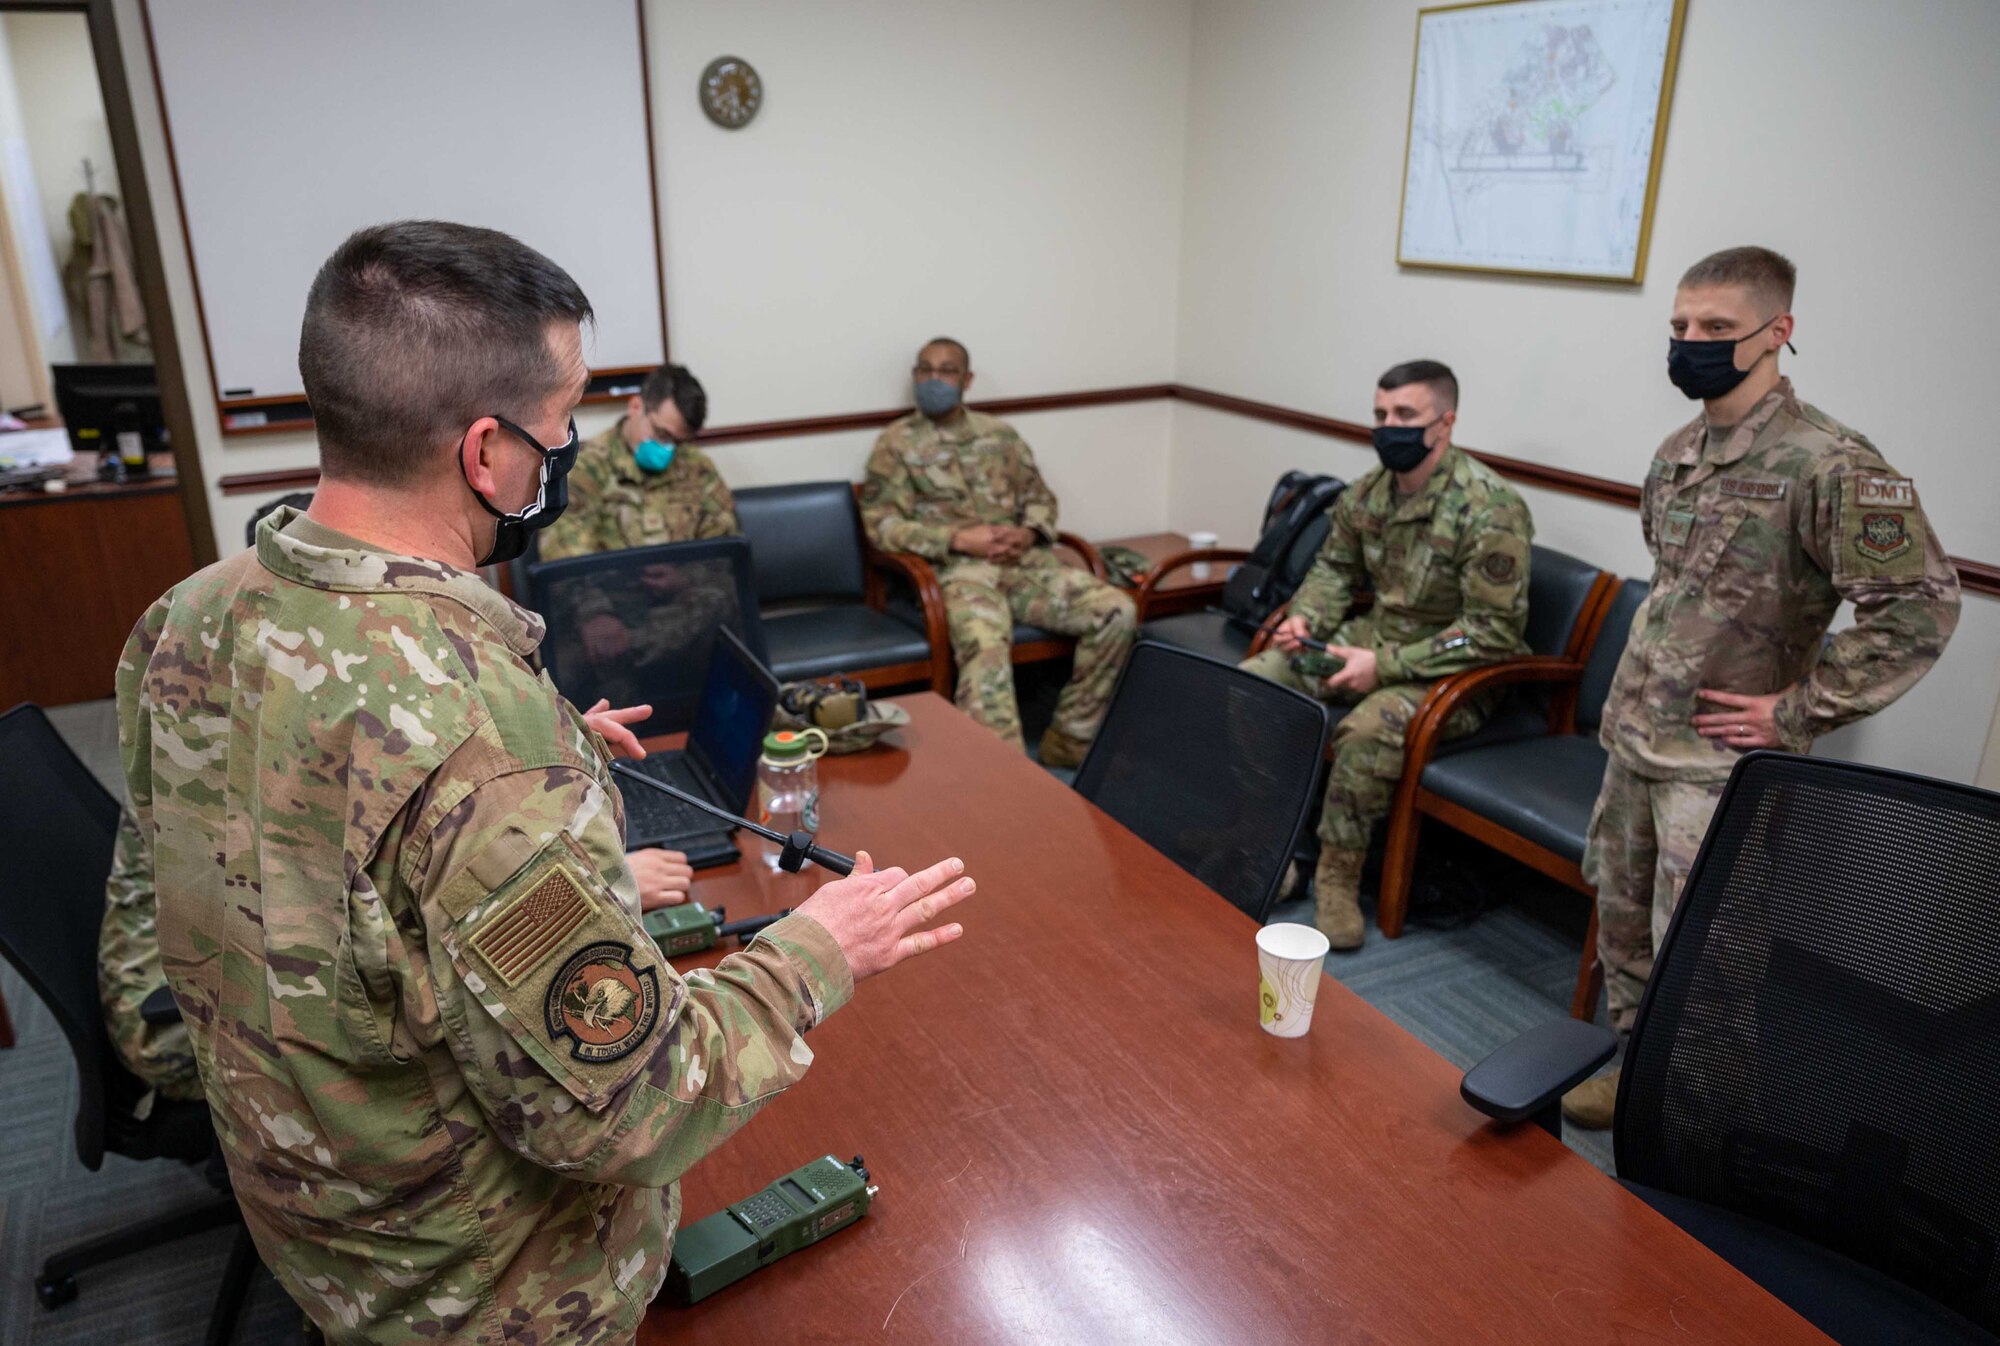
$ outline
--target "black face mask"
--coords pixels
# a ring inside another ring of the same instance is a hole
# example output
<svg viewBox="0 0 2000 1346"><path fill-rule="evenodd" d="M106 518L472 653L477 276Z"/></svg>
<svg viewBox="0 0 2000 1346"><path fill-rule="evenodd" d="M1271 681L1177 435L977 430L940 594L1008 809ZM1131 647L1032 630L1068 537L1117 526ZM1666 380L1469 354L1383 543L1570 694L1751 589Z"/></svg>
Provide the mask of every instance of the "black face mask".
<svg viewBox="0 0 2000 1346"><path fill-rule="evenodd" d="M1384 467L1395 473L1406 473L1416 468L1430 451L1425 442L1425 435L1434 422L1424 425L1377 425L1373 430L1373 445Z"/></svg>
<svg viewBox="0 0 2000 1346"><path fill-rule="evenodd" d="M477 563L481 566L505 564L524 554L531 534L552 524L564 512L567 502L566 478L579 452L579 437L572 418L566 443L554 448L545 448L527 431L503 417L493 416L500 426L533 448L542 457L539 488L535 500L513 515L499 510L475 489L473 493L484 509L498 520L494 540L486 556ZM463 444L461 440L459 462L464 476Z"/></svg>
<svg viewBox="0 0 2000 1346"><path fill-rule="evenodd" d="M1740 343L1760 334L1782 315L1775 316L1742 338L1710 340L1689 340L1670 338L1668 373L1672 383L1690 399L1713 400L1727 395L1747 378L1750 370L1736 368L1735 353ZM1797 351L1787 341L1787 348Z"/></svg>

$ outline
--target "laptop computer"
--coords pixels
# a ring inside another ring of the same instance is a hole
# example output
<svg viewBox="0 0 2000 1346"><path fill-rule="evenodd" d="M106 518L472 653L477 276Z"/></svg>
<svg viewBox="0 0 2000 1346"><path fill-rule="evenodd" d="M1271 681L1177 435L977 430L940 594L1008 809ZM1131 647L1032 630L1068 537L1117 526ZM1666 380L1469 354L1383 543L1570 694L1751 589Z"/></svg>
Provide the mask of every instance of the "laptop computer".
<svg viewBox="0 0 2000 1346"><path fill-rule="evenodd" d="M737 814L744 815L754 791L763 738L768 731L778 702L779 683L730 629L718 628L686 749L651 753L632 767ZM624 788L627 850L658 846L685 852L696 869L729 863L740 855L731 835L735 829L715 817L665 793L634 784Z"/></svg>

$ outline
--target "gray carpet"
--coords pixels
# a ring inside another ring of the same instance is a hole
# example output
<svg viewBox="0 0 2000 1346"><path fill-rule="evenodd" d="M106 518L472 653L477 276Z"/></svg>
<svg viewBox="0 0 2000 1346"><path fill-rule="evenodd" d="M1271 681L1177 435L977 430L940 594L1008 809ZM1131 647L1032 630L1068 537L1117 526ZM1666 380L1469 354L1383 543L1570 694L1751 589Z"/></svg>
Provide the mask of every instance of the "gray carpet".
<svg viewBox="0 0 2000 1346"><path fill-rule="evenodd" d="M77 1161L71 1135L76 1085L69 1052L51 1018L23 983L0 964L0 987L13 1014L20 1043L0 1056L0 1088L13 1141L0 1161L0 1343L117 1343L144 1346L201 1342L212 1295L223 1273L231 1235L222 1230L134 1256L82 1276L79 1299L53 1313L40 1308L31 1292L33 1274L46 1253L110 1231L137 1218L200 1203L209 1192L199 1173L168 1162L137 1163L112 1156L93 1174ZM1372 931L1363 950L1329 957L1328 971L1455 1065L1467 1066L1522 1030L1567 1012L1585 913L1580 899L1560 892L1495 856L1489 861L1490 886L1512 897L1451 928L1432 928L1420 909L1403 938L1388 942ZM115 793L123 793L112 708L102 701L49 712L61 733ZM296 1342L298 1314L273 1280L260 1270L237 1342ZM1600 1168L1610 1168L1609 1134L1571 1131L1568 1142ZM1273 919L1311 919L1304 901L1280 906Z"/></svg>

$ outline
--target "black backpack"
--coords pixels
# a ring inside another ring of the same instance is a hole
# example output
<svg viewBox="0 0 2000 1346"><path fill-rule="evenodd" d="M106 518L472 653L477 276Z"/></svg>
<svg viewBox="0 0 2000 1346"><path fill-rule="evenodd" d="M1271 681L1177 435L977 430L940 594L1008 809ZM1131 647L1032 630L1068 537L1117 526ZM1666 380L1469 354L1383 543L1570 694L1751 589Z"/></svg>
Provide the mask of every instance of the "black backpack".
<svg viewBox="0 0 2000 1346"><path fill-rule="evenodd" d="M1248 559L1240 564L1226 583L1220 604L1230 615L1258 625L1292 596L1307 574L1331 527L1330 510L1347 483L1333 476L1291 470L1279 478L1267 505L1262 532Z"/></svg>

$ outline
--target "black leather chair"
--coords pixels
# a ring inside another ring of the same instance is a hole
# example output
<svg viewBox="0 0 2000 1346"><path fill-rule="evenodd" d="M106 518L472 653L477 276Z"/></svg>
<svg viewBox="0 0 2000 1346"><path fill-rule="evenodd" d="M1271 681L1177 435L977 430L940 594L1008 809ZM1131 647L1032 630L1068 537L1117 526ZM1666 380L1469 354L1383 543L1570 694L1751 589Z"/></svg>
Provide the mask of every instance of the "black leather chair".
<svg viewBox="0 0 2000 1346"><path fill-rule="evenodd" d="M2000 1117L1992 1097L2000 1049L2000 794L1851 763L1758 751L1740 760L1720 801L1656 960L1628 1045L1613 1126L1617 1173L1624 1186L1843 1344L1993 1342L2000 1326ZM1473 1105L1506 1122L1532 1118L1559 1132L1559 1097L1616 1051L1611 1030L1562 1020L1526 1034L1466 1073L1461 1092Z"/></svg>
<svg viewBox="0 0 2000 1346"><path fill-rule="evenodd" d="M951 650L940 607L935 632L922 605L900 605L885 612L884 574L914 585L909 569L896 558L867 550L851 485L844 480L749 488L734 493L738 519L752 549L753 575L772 672L784 682L839 674L857 678L872 689L924 681L948 696L951 691Z"/></svg>
<svg viewBox="0 0 2000 1346"><path fill-rule="evenodd" d="M1407 895L1419 830L1425 817L1440 821L1595 899L1580 867L1590 817L1608 758L1598 739L1605 702L1635 614L1650 588L1646 582L1629 580L1619 586L1604 609L1584 662L1530 661L1477 670L1452 680L1428 701L1412 727L1399 801L1408 807L1394 820L1382 880L1383 894ZM1437 730L1462 697L1494 685L1541 686L1555 692L1555 730L1425 758ZM1578 1019L1593 1017L1601 978L1596 957L1596 909L1593 899L1571 1012Z"/></svg>
<svg viewBox="0 0 2000 1346"><path fill-rule="evenodd" d="M150 1218L48 1257L35 1280L35 1293L45 1308L56 1309L77 1297L79 1272L196 1233L233 1225L239 1230L209 1324L208 1342L229 1341L258 1258L226 1182L205 1102L156 1100L143 1121L133 1114L147 1087L124 1067L107 1036L98 992L97 947L120 807L62 741L37 705L22 704L0 716L0 850L9 858L0 885L0 953L46 1005L72 1051L80 1081L73 1135L79 1160L94 1172L109 1152L140 1160L162 1158L208 1166L208 1177L226 1190L200 1206ZM170 996L159 1010L148 1004L148 1018L177 1017Z"/></svg>
<svg viewBox="0 0 2000 1346"><path fill-rule="evenodd" d="M1186 871L1262 923L1288 870L1293 847L1318 799L1315 784L1330 720L1324 704L1224 662L1158 642L1140 641L1132 649L1104 722L1075 778L1074 788Z"/></svg>
<svg viewBox="0 0 2000 1346"><path fill-rule="evenodd" d="M767 667L768 655L753 582L750 543L742 537L728 537L591 554L524 565L519 576L525 590L516 600L543 616L548 628L541 650L544 665L556 687L575 705L586 708L602 696L615 706L651 704L654 715L632 729L642 737L686 730L693 724L716 630L727 625ZM593 657L584 633L584 615L596 604L610 605L626 628L628 641L639 641L638 623L659 619L672 638L670 648L634 648L630 654Z"/></svg>

